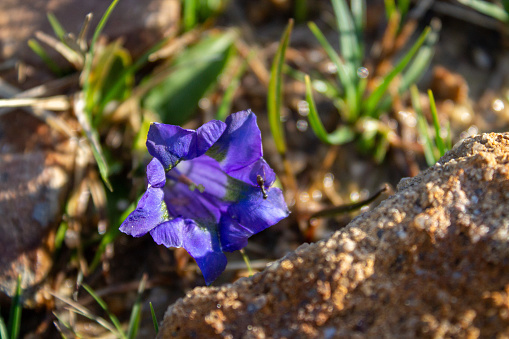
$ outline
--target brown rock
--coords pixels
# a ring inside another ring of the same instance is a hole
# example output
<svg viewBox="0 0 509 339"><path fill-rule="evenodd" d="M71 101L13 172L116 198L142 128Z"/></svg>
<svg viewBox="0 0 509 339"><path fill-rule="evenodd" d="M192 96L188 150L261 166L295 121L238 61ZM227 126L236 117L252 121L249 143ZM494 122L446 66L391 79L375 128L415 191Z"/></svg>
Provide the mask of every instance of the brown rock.
<svg viewBox="0 0 509 339"><path fill-rule="evenodd" d="M22 286L25 290L41 282L51 268L51 246L47 246L46 241L60 219L69 185L74 158L75 144L35 118L20 111L16 111L0 117L0 213L1 217L0 228L0 290L8 295L13 295L18 274L22 276Z"/></svg>
<svg viewBox="0 0 509 339"><path fill-rule="evenodd" d="M100 19L112 1L104 0L89 0L85 1L71 0L2 0L0 4L0 59L5 59L13 57L20 58L24 61L41 62L27 46L28 39L34 38L35 32L39 30L54 36L52 29L46 16L48 12L52 12L69 33L78 34L85 17L90 11L95 15L91 24L91 32L96 27ZM127 46L136 55L161 39L168 31L177 29L178 21L180 14L180 0L152 0L148 1L130 0L121 0L117 5L102 33L111 38L126 37Z"/></svg>
<svg viewBox="0 0 509 339"><path fill-rule="evenodd" d="M358 217L330 238L311 245L304 245L256 275L219 288L197 288L168 308L158 338L256 338L435 337L492 337L509 334L509 133L481 135L465 140L460 146L449 152L434 166L414 178L402 180L395 195L384 201L377 208Z"/></svg>

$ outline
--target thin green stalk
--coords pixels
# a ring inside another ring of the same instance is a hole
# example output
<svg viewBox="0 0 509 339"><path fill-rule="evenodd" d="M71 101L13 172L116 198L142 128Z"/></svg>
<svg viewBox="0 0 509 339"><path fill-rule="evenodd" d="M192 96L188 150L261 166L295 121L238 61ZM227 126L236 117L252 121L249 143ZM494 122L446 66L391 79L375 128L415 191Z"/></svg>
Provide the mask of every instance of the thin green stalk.
<svg viewBox="0 0 509 339"><path fill-rule="evenodd" d="M47 13L47 16L48 20L50 23L55 34L59 39L59 40L63 41L66 34L66 32L64 28L63 28L58 20L53 14L54 13Z"/></svg>
<svg viewBox="0 0 509 339"><path fill-rule="evenodd" d="M245 249L240 249L239 251L241 254L243 259L246 264L248 271L249 275L252 276L254 274L251 266L250 261L247 255L244 250Z"/></svg>

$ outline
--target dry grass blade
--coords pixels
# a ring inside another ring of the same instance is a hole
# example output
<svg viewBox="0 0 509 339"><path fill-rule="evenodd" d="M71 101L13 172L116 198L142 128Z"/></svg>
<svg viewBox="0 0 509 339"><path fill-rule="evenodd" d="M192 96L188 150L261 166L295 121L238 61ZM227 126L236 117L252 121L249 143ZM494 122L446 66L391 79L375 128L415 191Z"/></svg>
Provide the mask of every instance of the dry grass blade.
<svg viewBox="0 0 509 339"><path fill-rule="evenodd" d="M78 69L82 69L84 62L84 57L74 50L70 48L66 45L60 41L50 36L43 32L39 31L35 33L35 34L38 39L54 49Z"/></svg>
<svg viewBox="0 0 509 339"><path fill-rule="evenodd" d="M25 107L29 106L35 109L39 109L55 111L66 111L71 107L67 96L61 95L47 98L20 98L4 99L0 99L0 107Z"/></svg>
<svg viewBox="0 0 509 339"><path fill-rule="evenodd" d="M88 13L85 17L84 21L79 34L78 33L77 43L80 47L82 51L86 51L87 49L86 35L90 26L90 23L93 17L93 13Z"/></svg>
<svg viewBox="0 0 509 339"><path fill-rule="evenodd" d="M18 107L40 119L56 130L72 138L76 136L75 132L71 128L64 120L55 115L55 114L40 107L33 109L24 105L12 105L9 107L0 108L0 116L8 113ZM6 83L0 79L0 96L11 98L17 98L22 99L23 96L28 95L27 93L33 91L35 92L44 90L39 86L24 92L22 92L17 88ZM10 99L4 99L6 103ZM32 98L31 100L37 100Z"/></svg>
<svg viewBox="0 0 509 339"><path fill-rule="evenodd" d="M184 34L176 39L170 41L167 45L156 51L148 56L148 61L153 62L161 59L165 59L169 58L187 46L197 41L200 37L204 29L195 29Z"/></svg>
<svg viewBox="0 0 509 339"><path fill-rule="evenodd" d="M70 299L60 295L50 290L47 290L48 293L54 297L71 306L69 309L71 312L85 316L89 319L94 321L105 328L111 332L116 334L120 336L114 326L107 321L103 318L95 315L89 311L86 307L84 307L78 303Z"/></svg>

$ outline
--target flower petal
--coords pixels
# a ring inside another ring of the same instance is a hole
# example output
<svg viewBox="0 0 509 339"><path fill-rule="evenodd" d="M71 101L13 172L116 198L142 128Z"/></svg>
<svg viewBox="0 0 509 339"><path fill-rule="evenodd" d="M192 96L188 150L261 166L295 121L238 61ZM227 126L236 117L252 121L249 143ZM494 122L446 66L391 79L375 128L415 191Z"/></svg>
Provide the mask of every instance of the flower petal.
<svg viewBox="0 0 509 339"><path fill-rule="evenodd" d="M165 202L163 200L163 189L154 187L148 187L147 190L138 203L136 208L126 219L121 225L119 229L124 233L128 234L135 237L141 237L161 223L168 220L168 213Z"/></svg>
<svg viewBox="0 0 509 339"><path fill-rule="evenodd" d="M242 249L246 246L248 241L247 239L254 234L252 231L246 228L241 225L227 214L223 214L220 221L219 230L219 236L221 243L222 250L227 252L231 252Z"/></svg>
<svg viewBox="0 0 509 339"><path fill-rule="evenodd" d="M185 236L186 222L183 218L176 218L165 222L159 225L150 231L150 233L156 243L160 245L164 245L166 247L173 247L178 248L183 246L183 240Z"/></svg>
<svg viewBox="0 0 509 339"><path fill-rule="evenodd" d="M148 184L153 187L164 187L164 186L166 182L166 175L163 166L160 161L156 158L153 158L149 164L147 166L147 174Z"/></svg>
<svg viewBox="0 0 509 339"><path fill-rule="evenodd" d="M274 172L262 157L255 162L250 165L234 171L231 171L227 174L232 177L255 186L259 186L259 183L256 176L260 175L264 181L264 187L269 188L274 182L276 177Z"/></svg>
<svg viewBox="0 0 509 339"><path fill-rule="evenodd" d="M213 282L225 269L227 262L226 256L222 252L217 231L215 230L210 231L206 228L200 226L190 219L177 218L160 225L150 232L156 243L164 245L168 247L184 247L194 259L201 270L207 285Z"/></svg>
<svg viewBox="0 0 509 339"><path fill-rule="evenodd" d="M207 152L207 154L218 161L223 169L226 173L240 169L249 165L258 160L262 155L261 133L256 122L256 115L249 110L234 113L227 117L226 122L227 128L219 139Z"/></svg>
<svg viewBox="0 0 509 339"><path fill-rule="evenodd" d="M202 155L221 137L225 130L227 126L224 122L217 120L213 120L198 128L196 131L197 136L195 150L191 157L187 157L188 160Z"/></svg>
<svg viewBox="0 0 509 339"><path fill-rule="evenodd" d="M155 123L152 123L149 129L146 146L150 154L158 159L162 164L167 172L182 160L189 160L204 154L221 136L226 128L226 124L220 121L215 120L207 123L202 126L196 131L182 128L178 126Z"/></svg>
<svg viewBox="0 0 509 339"><path fill-rule="evenodd" d="M149 129L146 145L150 154L161 162L165 170L167 171L174 167L180 160L188 154L191 145L196 137L196 132L192 130L184 129L178 126L156 123L152 123Z"/></svg>
<svg viewBox="0 0 509 339"><path fill-rule="evenodd" d="M231 205L228 209L228 213L231 218L235 220L245 228L250 230L254 234L255 234L275 224L289 215L289 212L281 190L273 187L267 190L267 198L264 200L261 190L255 187L251 187L251 191L241 200L237 203Z"/></svg>

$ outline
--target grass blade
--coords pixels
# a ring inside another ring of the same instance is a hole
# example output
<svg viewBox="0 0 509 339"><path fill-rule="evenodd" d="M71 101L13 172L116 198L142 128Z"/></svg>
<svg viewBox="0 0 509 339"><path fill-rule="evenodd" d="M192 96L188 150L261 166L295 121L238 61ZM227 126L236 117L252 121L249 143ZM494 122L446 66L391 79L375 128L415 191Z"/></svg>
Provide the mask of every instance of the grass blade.
<svg viewBox="0 0 509 339"><path fill-rule="evenodd" d="M395 0L384 0L385 9L386 15L386 19L389 21L393 14L396 9Z"/></svg>
<svg viewBox="0 0 509 339"><path fill-rule="evenodd" d="M362 60L360 45L357 37L353 19L347 4L344 0L332 0L332 3L340 35L340 40L341 52L344 58L349 74L354 79L357 68L361 66Z"/></svg>
<svg viewBox="0 0 509 339"><path fill-rule="evenodd" d="M89 120L89 116L84 112L85 102L84 104L82 92L75 96L74 112L89 142L93 154L99 169L101 177L107 187L110 191L114 191L108 178L109 174L109 168L103 154L101 146L99 140L98 134L96 130L92 128Z"/></svg>
<svg viewBox="0 0 509 339"><path fill-rule="evenodd" d="M107 314L109 318L122 338L126 338L126 336L117 317L109 311L107 305L104 300L95 293L91 287L85 284L82 284L83 287L92 297Z"/></svg>
<svg viewBox="0 0 509 339"><path fill-rule="evenodd" d="M346 121L350 122L355 121L358 114L356 83L356 78L352 78L348 68L327 40L317 25L312 22L309 22L308 26L328 55L337 68L339 80L343 87L345 92L347 105L346 104L347 111L342 113Z"/></svg>
<svg viewBox="0 0 509 339"><path fill-rule="evenodd" d="M62 70L56 63L46 52L42 46L35 40L31 38L28 42L28 45L32 50L35 53L41 58L46 65L53 73L57 75L61 75L63 74Z"/></svg>
<svg viewBox="0 0 509 339"><path fill-rule="evenodd" d="M63 28L58 20L53 14L54 13L47 13L47 17L54 32L56 37L63 41L66 34L66 32L64 28Z"/></svg>
<svg viewBox="0 0 509 339"><path fill-rule="evenodd" d="M286 143L284 137L284 132L280 118L283 85L282 72L285 59L285 55L286 49L289 43L291 33L293 26L293 21L291 18L283 34L271 68L271 74L268 88L267 99L268 116L271 132L275 142L277 151L282 155L286 153Z"/></svg>
<svg viewBox="0 0 509 339"><path fill-rule="evenodd" d="M109 331L115 335L119 338L125 338L125 334L122 332L118 332L113 325L112 325L102 317L96 316L92 313L85 307L74 301L68 298L59 295L53 292L48 290L48 293L70 306L69 310L77 314L79 314L95 322Z"/></svg>
<svg viewBox="0 0 509 339"><path fill-rule="evenodd" d="M195 27L198 21L197 16L197 4L198 0L187 0L183 1L183 13L184 31L188 31Z"/></svg>
<svg viewBox="0 0 509 339"><path fill-rule="evenodd" d="M376 109L387 89L394 78L403 71L403 70L410 62L414 56L419 50L421 46L424 42L426 38L430 31L430 27L427 27L405 56L402 59L384 78L383 82L373 91L366 101L365 108L366 115L373 117L377 117L377 111Z"/></svg>
<svg viewBox="0 0 509 339"><path fill-rule="evenodd" d="M490 3L486 1L474 0L457 0L461 3L481 13L492 17L503 22L509 22L509 13L505 10L494 3ZM504 8L508 8L509 6L506 1L504 4Z"/></svg>
<svg viewBox="0 0 509 339"><path fill-rule="evenodd" d="M431 90L428 90L428 94L430 103L430 107L433 120L433 123L435 131L435 142L440 154L440 157L444 155L445 153L445 145L440 133L441 131L441 127L439 122L438 115L434 98L433 94Z"/></svg>
<svg viewBox="0 0 509 339"><path fill-rule="evenodd" d="M153 306L151 302L149 304L150 306L151 314L153 322L154 328L154 329L156 333L157 334L159 330L158 323Z"/></svg>
<svg viewBox="0 0 509 339"><path fill-rule="evenodd" d="M356 37L357 37L357 42L359 50L359 67L362 62L362 58L364 54L364 49L363 34L366 22L366 5L365 0L351 0L351 6L352 16L354 24Z"/></svg>
<svg viewBox="0 0 509 339"><path fill-rule="evenodd" d="M9 339L8 330L7 332L7 327L4 320L2 316L0 314L0 338L1 338Z"/></svg>
<svg viewBox="0 0 509 339"><path fill-rule="evenodd" d="M22 292L21 285L21 275L18 275L15 294L13 298L10 310L8 324L8 338L13 339L17 339L19 335L21 323L22 302L21 297Z"/></svg>
<svg viewBox="0 0 509 339"><path fill-rule="evenodd" d="M399 86L399 92L402 93L408 89L413 83L417 82L422 75L428 68L434 55L434 48L437 42L441 28L441 22L437 19L433 19L430 25L431 29L425 41L402 76L400 85Z"/></svg>
<svg viewBox="0 0 509 339"><path fill-rule="evenodd" d="M322 141L328 144L332 144L336 145L345 143L353 140L354 134L350 128L346 126L339 127L337 130L330 134L326 131L318 115L313 97L312 92L311 82L309 76L305 75L306 93L306 100L309 107L309 111L308 118L310 122L311 127L318 138Z"/></svg>
<svg viewBox="0 0 509 339"><path fill-rule="evenodd" d="M410 4L410 0L398 0L397 3L398 9L400 13L400 15L402 19L405 18L405 17L408 12L408 11Z"/></svg>
<svg viewBox="0 0 509 339"><path fill-rule="evenodd" d="M135 339L138 331L141 318L142 305L141 304L142 300L141 299L142 295L145 290L145 286L147 281L147 276L148 275L144 274L140 282L138 289L137 297L132 309L129 322L127 338L131 339Z"/></svg>
<svg viewBox="0 0 509 339"><path fill-rule="evenodd" d="M95 44L99 37L99 36L103 29L113 10L117 4L119 0L114 0L107 9L96 28L93 35L90 45L89 50L86 57L84 67L81 76L83 83L83 91L87 98L90 93L89 88L90 84L88 79L91 71L94 56L94 52Z"/></svg>
<svg viewBox="0 0 509 339"><path fill-rule="evenodd" d="M428 128L428 124L423 114L421 104L420 106L419 93L417 87L413 84L410 89L412 105L417 114L417 120L419 133L424 142L423 147L424 155L428 166L433 166L438 159L435 155L434 149L434 145L429 133Z"/></svg>

